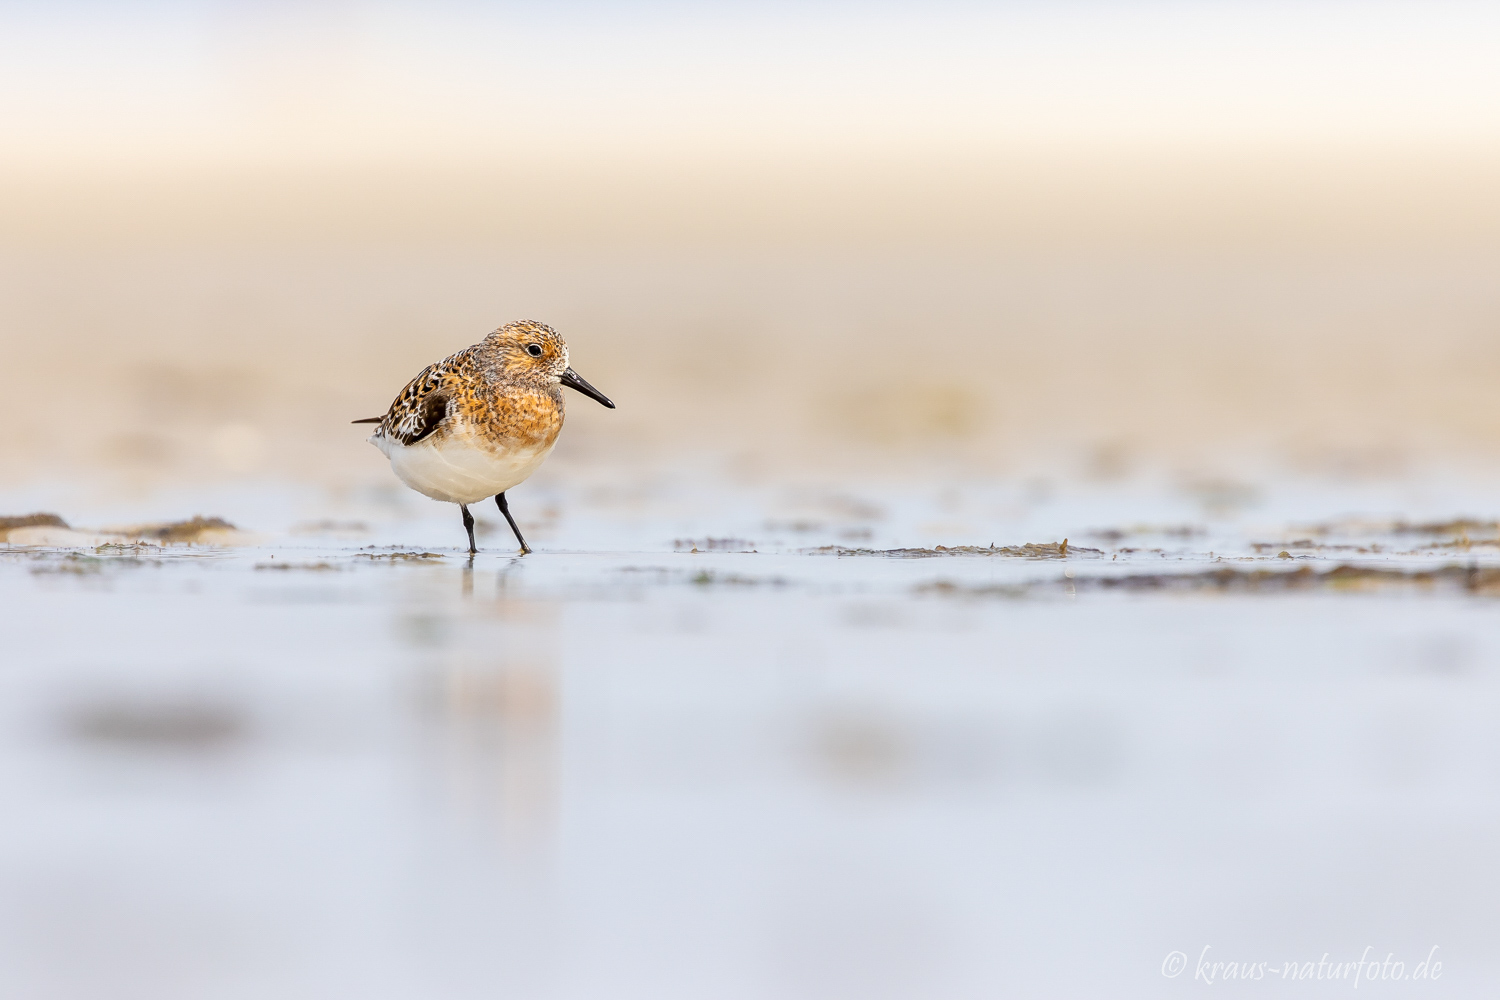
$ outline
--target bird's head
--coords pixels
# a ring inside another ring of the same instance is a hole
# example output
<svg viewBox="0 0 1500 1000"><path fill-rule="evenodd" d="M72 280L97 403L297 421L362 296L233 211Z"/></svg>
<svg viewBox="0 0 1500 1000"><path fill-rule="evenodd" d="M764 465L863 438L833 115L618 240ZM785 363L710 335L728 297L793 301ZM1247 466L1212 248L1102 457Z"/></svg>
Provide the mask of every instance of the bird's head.
<svg viewBox="0 0 1500 1000"><path fill-rule="evenodd" d="M616 405L570 368L567 344L550 326L534 321L522 320L509 323L499 328L486 337L485 344L491 353L492 363L504 379L539 385L564 385L579 391L609 408Z"/></svg>

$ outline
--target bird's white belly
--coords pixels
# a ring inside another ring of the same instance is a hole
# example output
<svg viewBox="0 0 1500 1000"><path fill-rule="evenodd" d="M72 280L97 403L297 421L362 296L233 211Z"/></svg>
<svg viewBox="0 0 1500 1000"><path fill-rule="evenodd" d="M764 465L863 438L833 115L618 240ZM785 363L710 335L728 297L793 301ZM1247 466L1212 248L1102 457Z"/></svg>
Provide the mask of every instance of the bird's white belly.
<svg viewBox="0 0 1500 1000"><path fill-rule="evenodd" d="M425 440L408 447L388 438L377 436L369 439L389 457L394 472L409 487L435 500L465 504L471 504L503 492L525 480L536 470L551 451L551 444L532 448L493 449L471 440L450 436L437 445Z"/></svg>

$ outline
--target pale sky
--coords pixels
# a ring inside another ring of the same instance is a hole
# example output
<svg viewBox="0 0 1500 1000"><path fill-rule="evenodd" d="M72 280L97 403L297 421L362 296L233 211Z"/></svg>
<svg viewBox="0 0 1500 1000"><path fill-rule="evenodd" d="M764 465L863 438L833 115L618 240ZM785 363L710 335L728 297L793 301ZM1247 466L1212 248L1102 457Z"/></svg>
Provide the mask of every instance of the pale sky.
<svg viewBox="0 0 1500 1000"><path fill-rule="evenodd" d="M688 155L777 158L870 151L891 155L960 155L1056 148L1340 148L1393 145L1492 150L1500 147L1500 5L1471 3L1224 3L1091 3L979 5L525 4L503 9L456 3L41 3L0 5L0 163L24 169L58 165L441 163L491 159L545 162L581 155L647 159Z"/></svg>

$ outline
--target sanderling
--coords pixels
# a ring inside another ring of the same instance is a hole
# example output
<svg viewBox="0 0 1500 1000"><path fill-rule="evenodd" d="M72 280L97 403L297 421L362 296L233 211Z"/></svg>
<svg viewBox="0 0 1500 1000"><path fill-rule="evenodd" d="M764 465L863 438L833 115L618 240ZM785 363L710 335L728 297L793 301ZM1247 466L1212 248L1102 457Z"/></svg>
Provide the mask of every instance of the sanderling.
<svg viewBox="0 0 1500 1000"><path fill-rule="evenodd" d="M564 420L563 385L575 389L612 409L616 405L570 368L567 345L550 327L530 320L505 324L475 345L424 369L398 395L385 415L352 422L379 424L369 440L389 458L393 471L407 486L433 499L459 504L472 555L477 551L469 505L492 495L525 554L531 551L510 513L504 492L528 478L552 450Z"/></svg>

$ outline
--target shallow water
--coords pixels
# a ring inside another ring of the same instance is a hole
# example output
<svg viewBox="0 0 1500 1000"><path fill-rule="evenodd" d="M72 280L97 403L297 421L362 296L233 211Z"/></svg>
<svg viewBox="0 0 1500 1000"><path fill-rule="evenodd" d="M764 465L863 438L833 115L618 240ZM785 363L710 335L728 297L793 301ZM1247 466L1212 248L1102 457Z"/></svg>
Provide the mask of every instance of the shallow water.
<svg viewBox="0 0 1500 1000"><path fill-rule="evenodd" d="M1402 496L1288 485L1228 514L1171 490L980 485L904 499L847 489L537 493L516 505L538 554L512 557L502 523L482 512L482 554L468 561L450 508L265 490L195 498L247 532L229 545L14 546L0 550L0 600L5 608L0 853L0 994L67 997L814 996L1159 996L1170 952L1214 960L1283 964L1394 953L1408 971L1439 947L1434 995L1477 995L1498 973L1492 846L1499 824L1500 738L1494 731L1500 604L1487 582L1500 565L1496 526L1480 517L1483 483ZM149 507L32 493L9 506L64 498L73 528L149 521ZM1313 994L1351 983L1301 982Z"/></svg>

